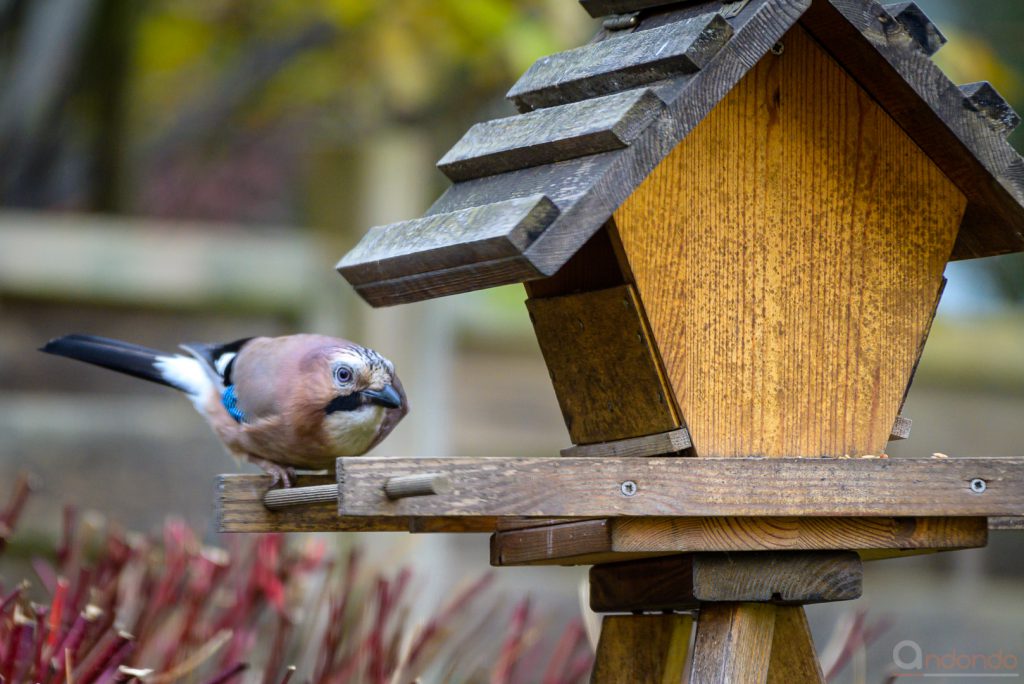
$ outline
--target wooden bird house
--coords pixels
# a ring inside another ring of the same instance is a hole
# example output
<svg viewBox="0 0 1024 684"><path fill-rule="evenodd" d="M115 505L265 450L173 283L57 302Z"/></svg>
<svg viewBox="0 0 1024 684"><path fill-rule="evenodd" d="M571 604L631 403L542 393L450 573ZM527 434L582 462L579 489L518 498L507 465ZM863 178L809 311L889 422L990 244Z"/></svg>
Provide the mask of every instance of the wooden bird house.
<svg viewBox="0 0 1024 684"><path fill-rule="evenodd" d="M552 459L340 459L337 483L322 485L323 498L340 497L339 504L276 519L287 529L495 530L491 560L497 564L592 563L592 604L604 612L701 609L693 681L766 681L814 681L802 612L772 612L771 607L858 596L861 559L984 545L988 519L1024 516L1024 462L1020 459L886 459L887 441L907 435L909 422L900 412L941 294L947 261L1024 251L1024 161L1005 140L1019 118L988 83L956 87L930 59L946 40L912 1L883 6L871 0L750 0L722 1L580 0L604 25L589 44L539 59L507 93L520 114L474 125L437 164L454 183L421 218L373 228L339 264L340 272L372 306L394 305L513 283L525 283L528 310L573 444ZM628 642L674 644L678 619L607 623L594 681L648 681L617 676ZM226 528L265 525L275 514L253 512L255 482L225 495ZM719 634L750 624L736 652L712 652ZM806 649L772 648L772 625ZM392 482L410 482L421 496L389 496ZM657 662L659 682L683 663L668 657ZM740 554L723 564L719 552Z"/></svg>

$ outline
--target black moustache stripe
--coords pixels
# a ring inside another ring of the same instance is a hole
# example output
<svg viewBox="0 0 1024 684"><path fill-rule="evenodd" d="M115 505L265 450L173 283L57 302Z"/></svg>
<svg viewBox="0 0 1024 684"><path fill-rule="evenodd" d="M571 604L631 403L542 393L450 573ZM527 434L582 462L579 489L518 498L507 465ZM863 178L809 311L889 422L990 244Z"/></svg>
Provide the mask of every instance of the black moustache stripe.
<svg viewBox="0 0 1024 684"><path fill-rule="evenodd" d="M361 398L358 393L352 393L348 395L334 397L325 407L325 413L329 415L338 411L352 411L359 407L362 403Z"/></svg>

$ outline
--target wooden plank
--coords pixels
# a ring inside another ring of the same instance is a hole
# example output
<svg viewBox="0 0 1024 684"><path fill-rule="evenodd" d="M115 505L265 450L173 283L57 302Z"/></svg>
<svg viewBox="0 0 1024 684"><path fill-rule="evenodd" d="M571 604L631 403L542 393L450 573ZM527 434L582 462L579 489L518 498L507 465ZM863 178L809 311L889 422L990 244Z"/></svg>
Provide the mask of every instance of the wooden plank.
<svg viewBox="0 0 1024 684"><path fill-rule="evenodd" d="M701 71L698 78L685 75L652 86L664 101L671 101L672 114L665 112L628 148L458 183L449 188L428 211L429 215L449 212L542 192L561 210L558 218L536 239L523 257L493 259L359 285L356 291L375 306L387 306L552 276L609 220L613 208L619 205L685 134L712 109L714 105L758 58L762 56L809 5L810 0L751 0L731 23L740 41L730 41ZM643 24L676 21L688 17L692 8L652 16Z"/></svg>
<svg viewBox="0 0 1024 684"><path fill-rule="evenodd" d="M602 41L541 58L531 66L506 95L523 111L586 99L697 71L703 67L733 36L733 28L717 13L705 13L654 29L615 36Z"/></svg>
<svg viewBox="0 0 1024 684"><path fill-rule="evenodd" d="M1024 530L1024 517L990 517L988 520L988 529L997 531Z"/></svg>
<svg viewBox="0 0 1024 684"><path fill-rule="evenodd" d="M671 554L698 552L812 550L854 550L867 559L907 555L911 552L933 551L983 547L987 542L986 518L974 517L952 518L901 518L883 517L861 518L825 518L767 517L763 518L703 517L699 518L622 518L573 521L527 527L529 519L523 519L517 527L500 527L491 540L491 564L497 566L555 564L564 565L587 565Z"/></svg>
<svg viewBox="0 0 1024 684"><path fill-rule="evenodd" d="M651 89L638 89L481 123L474 125L438 163L438 168L453 181L461 181L623 148L631 144L664 108L664 104Z"/></svg>
<svg viewBox="0 0 1024 684"><path fill-rule="evenodd" d="M771 684L792 684L798 682L802 684L824 684L825 681L820 662L815 651L812 637L807 620L805 609L801 606L779 606L776 610L776 617L767 682Z"/></svg>
<svg viewBox="0 0 1024 684"><path fill-rule="evenodd" d="M973 258L1024 250L1024 163L1000 132L965 108L964 96L953 82L915 46L911 35L876 2L861 0L831 0L813 3L800 22L817 39L895 120L968 198L968 205L951 259Z"/></svg>
<svg viewBox="0 0 1024 684"><path fill-rule="evenodd" d="M988 80L966 84L959 87L965 97L968 108L981 114L988 122L1006 137L1021 123L1021 118Z"/></svg>
<svg viewBox="0 0 1024 684"><path fill-rule="evenodd" d="M572 441L578 445L630 438L677 429L680 425L644 320L634 290L630 284L603 290L527 301L527 308Z"/></svg>
<svg viewBox="0 0 1024 684"><path fill-rule="evenodd" d="M338 265L339 272L354 285L464 265L483 260L516 258L558 216L559 210L546 196L538 194L372 228Z"/></svg>
<svg viewBox="0 0 1024 684"><path fill-rule="evenodd" d="M603 622L590 684L635 684L639 682L654 684L679 684L683 679L692 628L692 618L688 615L624 615L604 617Z"/></svg>
<svg viewBox="0 0 1024 684"><path fill-rule="evenodd" d="M841 457L884 453L964 210L965 198L883 109L798 26L783 36L784 53L764 57L646 179L613 216L669 380L698 456Z"/></svg>
<svg viewBox="0 0 1024 684"><path fill-rule="evenodd" d="M690 554L592 566L589 574L591 610L598 612L693 610L702 602L725 602L750 601L801 604L854 600L862 595L863 565L858 555L851 551L789 551L785 552L746 552Z"/></svg>
<svg viewBox="0 0 1024 684"><path fill-rule="evenodd" d="M398 458L362 457L338 459L339 511L344 516L518 516L522 517L811 516L830 517L889 516L1024 516L1024 458L876 459L642 458ZM435 471L448 475L454 489L451 494L389 501L381 488L388 477ZM985 484L984 491L975 493L969 485L976 478Z"/></svg>
<svg viewBox="0 0 1024 684"><path fill-rule="evenodd" d="M702 607L698 617L690 684L764 684L767 679L777 606L771 604L755 603L711 603Z"/></svg>
<svg viewBox="0 0 1024 684"><path fill-rule="evenodd" d="M946 43L947 39L935 24L928 17L915 1L901 2L884 5L885 11L903 27L911 37L918 48L926 55L930 56L934 54Z"/></svg>
<svg viewBox="0 0 1024 684"><path fill-rule="evenodd" d="M671 431L607 442L573 446L560 451L561 456L570 458L575 457L640 457L678 455L692 447L688 431L682 427Z"/></svg>
<svg viewBox="0 0 1024 684"><path fill-rule="evenodd" d="M218 497L217 502L218 528L220 532L302 532L327 531L374 532L378 531L429 532L492 532L497 526L494 518L465 518L451 519L440 517L417 518L414 522L406 518L387 517L383 518L339 516L336 502L314 504L271 511L264 506L263 497L270 485L270 477L262 475L221 475L218 480ZM333 476L301 475L296 482L296 486L305 487L337 483Z"/></svg>
<svg viewBox="0 0 1024 684"><path fill-rule="evenodd" d="M614 226L607 226L597 231L553 276L524 283L529 298L544 298L597 290L607 289L632 282L632 275L623 270L623 263L620 259L621 251L613 242Z"/></svg>
<svg viewBox="0 0 1024 684"><path fill-rule="evenodd" d="M912 419L902 416L897 416L897 417L890 431L888 441L909 439L912 425Z"/></svg>

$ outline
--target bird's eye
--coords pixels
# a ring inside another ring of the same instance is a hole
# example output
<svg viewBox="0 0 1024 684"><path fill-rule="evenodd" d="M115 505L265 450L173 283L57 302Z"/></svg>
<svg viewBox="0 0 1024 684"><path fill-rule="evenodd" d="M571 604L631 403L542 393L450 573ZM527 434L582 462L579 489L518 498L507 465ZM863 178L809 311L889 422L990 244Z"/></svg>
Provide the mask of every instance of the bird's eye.
<svg viewBox="0 0 1024 684"><path fill-rule="evenodd" d="M347 384L353 379L353 370L347 366L339 366L335 369L334 374L335 378L339 384Z"/></svg>

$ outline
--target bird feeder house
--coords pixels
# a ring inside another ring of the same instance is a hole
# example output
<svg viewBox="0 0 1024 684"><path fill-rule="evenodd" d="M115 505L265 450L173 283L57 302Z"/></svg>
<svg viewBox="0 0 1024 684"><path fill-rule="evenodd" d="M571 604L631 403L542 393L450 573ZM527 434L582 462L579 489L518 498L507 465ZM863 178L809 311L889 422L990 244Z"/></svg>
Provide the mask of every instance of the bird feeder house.
<svg viewBox="0 0 1024 684"><path fill-rule="evenodd" d="M538 60L507 93L520 114L474 125L437 164L453 184L421 218L372 228L338 267L367 303L384 307L519 282L572 443L555 458L342 458L335 478L306 489L311 506L267 511L260 478L232 476L221 485L224 529L493 531L491 558L495 565L590 564L593 609L626 615L605 619L594 682L681 681L692 618L662 611L697 611L691 682L821 681L801 604L858 597L862 560L984 545L989 526L1015 526L1024 514L1024 459L969 458L887 459L887 443L910 432L901 410L941 294L947 261L1024 251L1024 162L1005 139L1020 119L987 82L956 87L929 58L946 40L912 1L883 6L869 0L753 0L661 3L656 0L580 0L592 17L606 17L594 41Z"/></svg>

